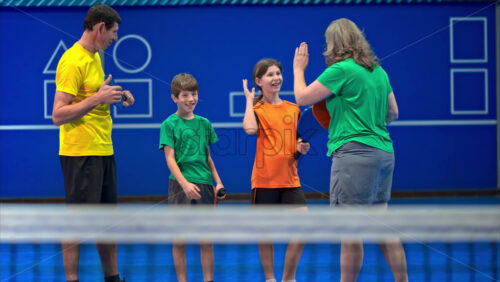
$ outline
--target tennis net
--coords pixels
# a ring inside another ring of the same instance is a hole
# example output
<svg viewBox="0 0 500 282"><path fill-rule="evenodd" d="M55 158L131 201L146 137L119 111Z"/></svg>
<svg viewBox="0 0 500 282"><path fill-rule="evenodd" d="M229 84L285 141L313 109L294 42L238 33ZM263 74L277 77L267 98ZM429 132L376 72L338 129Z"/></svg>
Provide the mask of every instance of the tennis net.
<svg viewBox="0 0 500 282"><path fill-rule="evenodd" d="M386 209L363 208L333 209L322 206L311 208L306 212L280 208L255 208L244 206L226 206L215 209L169 207L165 205L145 206L141 205L95 206L31 205L16 205L2 204L0 208L0 281L65 281L59 242L64 239L82 243L80 258L80 281L100 281L102 276L95 242L119 242L118 261L120 273L127 277L127 281L176 281L175 271L171 254L173 240L184 240L188 242L187 255L189 281L203 281L197 241L214 241L215 259L215 281L264 281L256 242L271 241L275 243L275 272L279 275L283 267L283 260L287 242L291 240L307 242L297 272L296 281L338 281L340 276L340 239L362 239L365 243L365 259L358 281L391 281L392 275L376 243L382 240L398 238L403 241L406 254L410 281L498 281L500 274L500 207L496 205L466 206L399 206Z"/></svg>

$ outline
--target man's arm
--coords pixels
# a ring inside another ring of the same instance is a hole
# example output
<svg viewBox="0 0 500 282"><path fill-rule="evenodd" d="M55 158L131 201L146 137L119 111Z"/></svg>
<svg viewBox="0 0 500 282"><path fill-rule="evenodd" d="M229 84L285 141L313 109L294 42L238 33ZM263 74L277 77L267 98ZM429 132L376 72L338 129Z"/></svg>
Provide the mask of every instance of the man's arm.
<svg viewBox="0 0 500 282"><path fill-rule="evenodd" d="M61 91L56 91L54 101L52 116L53 123L58 126L63 124L72 122L81 118L100 104L111 104L121 101L122 90L120 86L110 86L109 84L112 78L110 74L107 80L103 82L97 93L85 99L78 103L72 104L75 99L75 96Z"/></svg>

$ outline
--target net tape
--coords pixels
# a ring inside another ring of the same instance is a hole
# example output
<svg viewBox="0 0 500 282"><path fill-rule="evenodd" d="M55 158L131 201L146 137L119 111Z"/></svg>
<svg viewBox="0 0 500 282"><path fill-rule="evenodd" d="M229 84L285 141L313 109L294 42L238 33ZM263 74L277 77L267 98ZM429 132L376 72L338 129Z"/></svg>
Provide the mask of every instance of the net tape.
<svg viewBox="0 0 500 282"><path fill-rule="evenodd" d="M342 208L316 207L306 211L302 211L279 208L257 208L241 207L199 208L191 206L187 208L161 206L149 207L138 205L120 205L116 207L96 206L11 205L3 203L0 207L0 242L57 242L61 240L85 240L155 243L168 243L174 240L208 240L218 243L250 243L265 240L271 240L275 242L286 242L292 239L297 239L309 242L337 242L342 239L362 239L366 241L377 241L383 239L399 238L405 242L426 241L500 241L500 206L422 206L392 207L388 209L362 208Z"/></svg>

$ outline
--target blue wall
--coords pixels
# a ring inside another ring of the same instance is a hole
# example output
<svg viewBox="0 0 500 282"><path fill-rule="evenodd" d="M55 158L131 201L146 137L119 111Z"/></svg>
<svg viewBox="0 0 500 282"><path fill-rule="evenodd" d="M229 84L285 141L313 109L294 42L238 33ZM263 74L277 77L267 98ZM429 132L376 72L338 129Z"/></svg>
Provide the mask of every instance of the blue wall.
<svg viewBox="0 0 500 282"><path fill-rule="evenodd" d="M200 85L200 100L195 112L214 122L220 140L212 149L214 161L225 185L232 193L248 192L255 145L255 137L249 137L236 124L243 118L230 115L230 96L236 115L243 112L244 100L241 95L232 96L230 92L242 92L241 79L250 78L253 65L262 57L272 57L282 62L284 69L283 91L293 91L292 61L295 47L303 41L309 42L310 61L305 80L312 82L325 67L322 51L324 40L323 33L330 21L340 17L351 18L362 28L389 75L400 109L400 120L388 128L394 141L397 160L393 190L432 190L486 189L495 187L498 168L496 161L495 32L494 6L482 10L484 4L284 6L115 7L123 19L119 32L119 41L106 50L105 72L112 74L116 81L133 91L137 100L135 108L113 111L115 127L113 137L118 168L119 195L161 195L167 193L169 172L162 151L158 150L159 124L177 108L170 98L169 83L174 75L181 72L193 73ZM54 91L55 67L62 52L80 38L86 8L19 8L0 7L0 197L37 197L64 196L64 191L58 155L58 131L50 121ZM313 140L311 154L300 159L299 171L305 192L328 192L330 161L325 155L326 134ZM454 21L450 18L467 16L474 13L472 21ZM286 99L294 99L289 95L282 95ZM452 32L447 26L454 23Z"/></svg>

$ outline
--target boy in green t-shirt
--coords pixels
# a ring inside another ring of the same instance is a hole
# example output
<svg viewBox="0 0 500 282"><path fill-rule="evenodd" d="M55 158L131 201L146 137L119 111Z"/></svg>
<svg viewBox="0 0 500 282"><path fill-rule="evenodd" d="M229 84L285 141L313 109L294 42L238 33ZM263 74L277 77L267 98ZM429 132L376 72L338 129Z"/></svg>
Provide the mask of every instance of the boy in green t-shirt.
<svg viewBox="0 0 500 282"><path fill-rule="evenodd" d="M177 104L177 112L171 115L162 123L160 135L160 149L164 151L167 164L171 173L169 177L168 203L172 205L202 204L215 206L216 198L223 199L226 195L216 196L224 188L213 161L210 155L209 146L219 140L209 120L193 113L198 101L198 83L192 75L183 72L174 77L171 83L172 100ZM186 243L174 242L172 250L177 277L179 282L187 281L186 260ZM209 243L200 244L201 260L203 271L204 281L213 281L214 264L213 245ZM212 183L216 183L215 190Z"/></svg>

